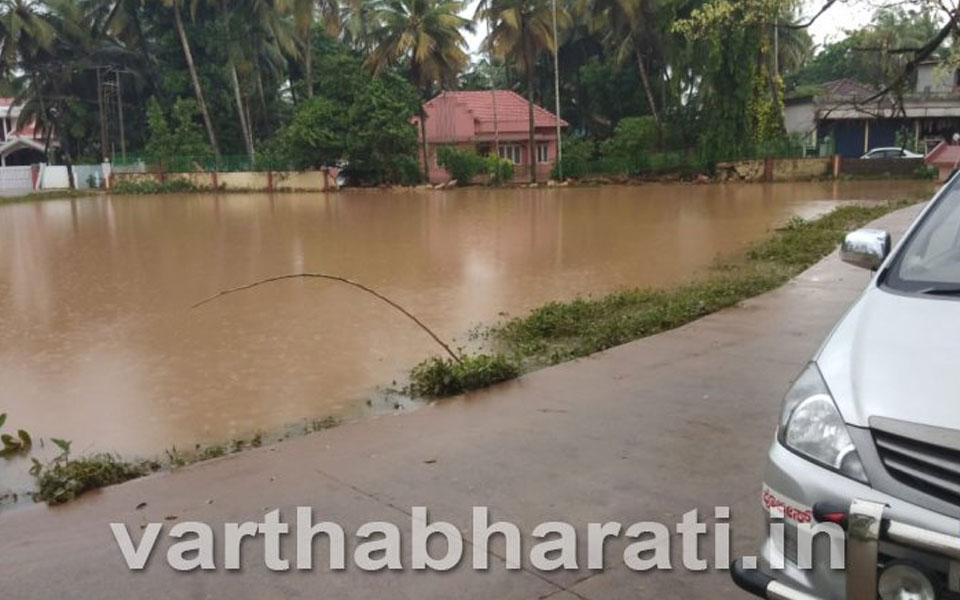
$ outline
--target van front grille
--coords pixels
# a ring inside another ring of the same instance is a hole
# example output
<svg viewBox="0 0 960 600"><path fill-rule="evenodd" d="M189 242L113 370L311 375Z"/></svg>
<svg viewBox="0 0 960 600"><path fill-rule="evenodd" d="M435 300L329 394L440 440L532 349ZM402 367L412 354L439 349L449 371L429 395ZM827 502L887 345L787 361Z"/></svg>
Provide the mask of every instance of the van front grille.
<svg viewBox="0 0 960 600"><path fill-rule="evenodd" d="M879 457L890 476L904 484L924 493L955 505L960 503L960 451L873 429L873 435Z"/></svg>

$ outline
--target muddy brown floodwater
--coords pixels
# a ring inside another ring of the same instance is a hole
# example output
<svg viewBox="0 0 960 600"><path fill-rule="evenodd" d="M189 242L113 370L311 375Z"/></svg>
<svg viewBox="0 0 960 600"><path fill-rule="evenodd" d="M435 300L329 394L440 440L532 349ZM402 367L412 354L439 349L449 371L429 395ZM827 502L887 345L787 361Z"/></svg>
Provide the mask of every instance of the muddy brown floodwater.
<svg viewBox="0 0 960 600"><path fill-rule="evenodd" d="M400 379L409 367L438 350L428 336L392 309L346 285L314 280L286 281L229 296L193 310L192 304L220 290L276 274L320 270L354 279L387 294L448 338L463 343L470 328L550 301L628 286L663 286L693 277L719 256L736 252L794 216L812 217L848 200L882 200L930 194L930 183L878 181L872 182L718 185L683 184L559 189L460 190L442 193L373 191L282 195L232 194L96 198L14 204L0 207L0 411L9 413L8 427L24 427L35 436L73 439L74 452L113 451L132 456L150 456L170 447L222 441L280 427L308 417L362 415L376 387Z"/></svg>

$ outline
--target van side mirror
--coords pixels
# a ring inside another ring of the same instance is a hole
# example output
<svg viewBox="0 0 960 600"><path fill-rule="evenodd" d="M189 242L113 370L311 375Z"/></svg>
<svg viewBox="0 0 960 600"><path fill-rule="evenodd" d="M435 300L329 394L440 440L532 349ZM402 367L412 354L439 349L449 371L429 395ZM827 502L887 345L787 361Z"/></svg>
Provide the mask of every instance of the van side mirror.
<svg viewBox="0 0 960 600"><path fill-rule="evenodd" d="M871 270L876 270L884 261L891 250L892 243L890 234L886 231L875 229L859 229L847 234L841 247L840 256L842 261L852 265Z"/></svg>

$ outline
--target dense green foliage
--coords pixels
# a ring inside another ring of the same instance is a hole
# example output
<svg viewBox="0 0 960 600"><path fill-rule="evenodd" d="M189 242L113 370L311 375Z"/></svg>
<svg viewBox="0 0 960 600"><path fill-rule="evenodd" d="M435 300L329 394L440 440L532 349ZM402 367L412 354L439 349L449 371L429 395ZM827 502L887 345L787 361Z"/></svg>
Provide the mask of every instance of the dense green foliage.
<svg viewBox="0 0 960 600"><path fill-rule="evenodd" d="M484 167L484 171L489 177L489 183L496 185L506 183L512 179L515 171L514 163L510 160L505 158L501 158L493 153L487 155Z"/></svg>
<svg viewBox="0 0 960 600"><path fill-rule="evenodd" d="M181 179L168 179L162 182L151 179L146 180L136 181L118 180L111 189L113 193L120 194L130 194L134 195L141 194L174 193L180 193L192 191L198 191L197 186L187 180Z"/></svg>
<svg viewBox="0 0 960 600"><path fill-rule="evenodd" d="M562 167L562 174L563 178L578 179L583 178L592 173L596 151L595 144L592 139L576 136L570 136L563 139L563 157L554 168L552 176L556 178L560 177L560 167Z"/></svg>
<svg viewBox="0 0 960 600"><path fill-rule="evenodd" d="M171 128L166 115L155 97L151 97L147 106L147 116L148 136L145 147L145 155L152 163L159 164L171 157L194 157L199 160L209 159L212 155L212 150L205 139L202 127L196 122L197 110L196 104L192 99L179 98L174 102L172 110L173 127Z"/></svg>
<svg viewBox="0 0 960 600"><path fill-rule="evenodd" d="M436 147L437 161L438 165L444 168L450 174L451 178L464 185L470 184L476 176L481 173L486 165L486 159L470 149L462 150L449 146Z"/></svg>
<svg viewBox="0 0 960 600"><path fill-rule="evenodd" d="M873 22L861 29L852 31L847 37L827 44L814 56L786 78L789 87L802 92L804 86L845 78L878 88L890 83L902 73L907 63L912 57L912 53L901 51L906 48L918 48L934 37L940 27L935 12L921 7L890 6L881 8L874 16ZM950 52L944 47L935 51L934 58L946 58ZM903 82L907 87L913 84L913 78L909 77Z"/></svg>
<svg viewBox="0 0 960 600"><path fill-rule="evenodd" d="M478 175L488 175L487 179L490 184L497 185L510 181L514 173L514 165L511 160L498 157L493 151L485 156L481 156L471 149L462 149L450 146L442 146L436 149L438 165L444 168L459 185L470 185Z"/></svg>
<svg viewBox="0 0 960 600"><path fill-rule="evenodd" d="M316 68L330 85L317 90L312 97L299 104L288 122L267 146L271 161L298 169L347 164L346 173L360 183L415 182L419 176L416 160L416 131L409 118L417 109L417 94L413 87L396 75L390 74L371 78L365 72L360 59L326 36L321 36L316 39L316 47L323 49L324 55L317 57Z"/></svg>
<svg viewBox="0 0 960 600"><path fill-rule="evenodd" d="M647 164L647 159L657 143L657 133L655 123L650 115L641 117L627 117L621 120L617 126L612 137L600 144L600 154L608 163L608 168L625 173L633 173L641 171Z"/></svg>
<svg viewBox="0 0 960 600"><path fill-rule="evenodd" d="M343 156L346 145L346 133L344 125L342 106L323 96L316 96L305 101L299 106L288 124L280 130L271 148L281 160L287 161L293 168L304 168L314 166L332 166Z"/></svg>

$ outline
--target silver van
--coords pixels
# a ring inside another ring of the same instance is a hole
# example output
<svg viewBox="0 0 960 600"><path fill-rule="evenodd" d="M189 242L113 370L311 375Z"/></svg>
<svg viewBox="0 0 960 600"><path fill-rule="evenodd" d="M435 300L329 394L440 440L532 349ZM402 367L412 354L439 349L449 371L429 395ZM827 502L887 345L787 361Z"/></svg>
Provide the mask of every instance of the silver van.
<svg viewBox="0 0 960 600"><path fill-rule="evenodd" d="M770 447L762 494L768 522L773 508L779 532L763 541L756 568L741 558L730 567L733 580L743 589L764 598L802 600L924 600L960 598L960 186L955 175L935 196L893 251L888 232L864 229L850 233L840 248L843 261L876 271L872 281L834 329L784 397L776 439ZM830 559L837 550L837 540L820 534L813 538L811 563L800 567L798 535L817 523L834 523L841 530L840 553L845 556L845 568L831 568Z"/></svg>

